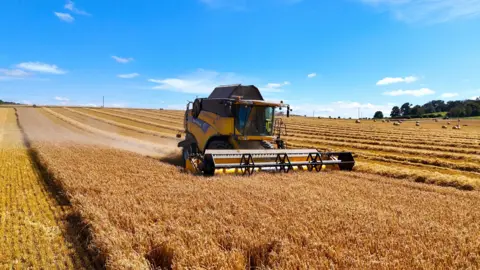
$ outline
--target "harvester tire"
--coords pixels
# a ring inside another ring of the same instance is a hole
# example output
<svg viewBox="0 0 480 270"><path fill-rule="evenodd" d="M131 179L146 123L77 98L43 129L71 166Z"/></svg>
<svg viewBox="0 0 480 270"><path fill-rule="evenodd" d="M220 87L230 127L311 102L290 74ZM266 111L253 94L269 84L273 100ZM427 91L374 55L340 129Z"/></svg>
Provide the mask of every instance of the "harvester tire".
<svg viewBox="0 0 480 270"><path fill-rule="evenodd" d="M212 157L207 155L204 159L203 173L207 176L213 176L215 173L215 169L213 159ZM218 140L214 140L209 143L207 149L233 149L232 145L226 141Z"/></svg>
<svg viewBox="0 0 480 270"><path fill-rule="evenodd" d="M231 144L225 141L217 140L216 140L209 143L207 149L233 149L233 148Z"/></svg>
<svg viewBox="0 0 480 270"><path fill-rule="evenodd" d="M354 161L354 158L352 154L350 153L341 153L340 155L339 153L338 159L342 161ZM345 171L352 171L353 168L355 164L353 163L348 163L346 164L339 164L339 166L340 170Z"/></svg>
<svg viewBox="0 0 480 270"><path fill-rule="evenodd" d="M186 168L187 162L188 157L190 153L188 152L188 148L190 147L183 147L182 150L182 167L185 168Z"/></svg>

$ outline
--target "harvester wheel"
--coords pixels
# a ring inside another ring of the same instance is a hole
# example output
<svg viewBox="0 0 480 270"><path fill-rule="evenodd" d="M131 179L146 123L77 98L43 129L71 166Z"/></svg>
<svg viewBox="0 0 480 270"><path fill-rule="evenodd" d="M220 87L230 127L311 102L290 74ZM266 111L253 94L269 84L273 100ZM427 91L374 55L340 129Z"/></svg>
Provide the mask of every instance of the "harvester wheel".
<svg viewBox="0 0 480 270"><path fill-rule="evenodd" d="M182 164L183 168L186 168L186 165L189 159L190 154L189 151L190 146L187 146L182 148Z"/></svg>
<svg viewBox="0 0 480 270"><path fill-rule="evenodd" d="M354 158L352 154L350 153L341 153L340 155L339 153L338 159L342 161L349 161L354 162ZM347 163L345 164L339 164L339 166L340 170L345 171L352 171L353 168L355 164L353 163Z"/></svg>
<svg viewBox="0 0 480 270"><path fill-rule="evenodd" d="M190 157L192 154L196 154L198 150L197 149L197 145L193 143L193 144L188 145L183 147L182 150L182 164L185 169L188 161L189 161Z"/></svg>
<svg viewBox="0 0 480 270"><path fill-rule="evenodd" d="M213 176L215 172L215 169L213 159L211 156L206 155L204 159L203 173L207 176ZM233 149L232 145L228 142L219 140L216 140L209 143L207 149Z"/></svg>
<svg viewBox="0 0 480 270"><path fill-rule="evenodd" d="M210 142L207 148L208 149L233 149L232 145L229 143L225 141L216 140L211 142Z"/></svg>

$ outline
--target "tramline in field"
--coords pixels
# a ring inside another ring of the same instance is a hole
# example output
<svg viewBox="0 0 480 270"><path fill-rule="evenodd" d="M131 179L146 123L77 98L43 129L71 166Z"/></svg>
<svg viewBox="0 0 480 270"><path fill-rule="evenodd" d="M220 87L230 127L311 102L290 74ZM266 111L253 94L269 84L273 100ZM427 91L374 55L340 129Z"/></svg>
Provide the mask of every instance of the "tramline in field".
<svg viewBox="0 0 480 270"><path fill-rule="evenodd" d="M177 145L182 148L182 155L185 167L188 171L212 175L216 172L231 172L251 175L255 171L267 171L288 172L292 170L298 170L319 171L330 166L342 170L351 170L355 163L352 153L348 152L320 152L316 149L287 149L287 143L281 139L281 135L286 133L286 126L281 119L275 119L275 110L286 108L286 114L288 118L291 110L288 104L265 101L256 86L231 85L216 87L208 98L197 98L190 109L191 101L187 105L185 116L185 139ZM181 137L180 133L177 137Z"/></svg>

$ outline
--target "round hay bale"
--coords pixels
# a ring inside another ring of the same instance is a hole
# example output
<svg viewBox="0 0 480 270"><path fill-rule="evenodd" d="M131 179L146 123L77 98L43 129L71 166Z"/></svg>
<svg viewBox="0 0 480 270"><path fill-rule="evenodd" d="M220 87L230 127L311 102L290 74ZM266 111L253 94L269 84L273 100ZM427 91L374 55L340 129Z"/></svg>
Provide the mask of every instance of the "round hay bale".
<svg viewBox="0 0 480 270"><path fill-rule="evenodd" d="M385 120L382 120L382 123L385 123Z"/></svg>
<svg viewBox="0 0 480 270"><path fill-rule="evenodd" d="M450 125L452 123L448 122L447 121L447 125Z"/></svg>
<svg viewBox="0 0 480 270"><path fill-rule="evenodd" d="M452 129L460 129L460 126L456 125L457 126L453 126Z"/></svg>
<svg viewBox="0 0 480 270"><path fill-rule="evenodd" d="M447 126L443 125L442 127L443 129L447 129Z"/></svg>
<svg viewBox="0 0 480 270"><path fill-rule="evenodd" d="M438 122L438 119L434 119L435 122Z"/></svg>
<svg viewBox="0 0 480 270"><path fill-rule="evenodd" d="M375 122L377 122L375 118L374 121Z"/></svg>
<svg viewBox="0 0 480 270"><path fill-rule="evenodd" d="M359 119L354 122L356 123L361 123L361 121Z"/></svg>
<svg viewBox="0 0 480 270"><path fill-rule="evenodd" d="M420 126L420 122L419 124L417 121L416 126Z"/></svg>
<svg viewBox="0 0 480 270"><path fill-rule="evenodd" d="M398 126L401 124L398 122L394 122L393 125Z"/></svg>

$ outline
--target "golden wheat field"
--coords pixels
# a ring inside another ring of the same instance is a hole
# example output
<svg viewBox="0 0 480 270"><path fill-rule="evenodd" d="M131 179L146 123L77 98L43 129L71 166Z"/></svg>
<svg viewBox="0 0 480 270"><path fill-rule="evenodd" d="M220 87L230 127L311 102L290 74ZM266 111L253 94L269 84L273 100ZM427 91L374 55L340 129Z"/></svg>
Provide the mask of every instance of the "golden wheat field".
<svg viewBox="0 0 480 270"><path fill-rule="evenodd" d="M357 162L354 172L292 172L288 174L255 174L251 177L233 176L217 176L210 178L185 173L173 162L178 154L176 133L183 129L183 112L164 110L58 107L20 108L0 108L0 161L0 268L81 268L134 269L351 269L480 269L480 120L461 120L459 130L452 129L457 120L421 120L418 127L415 121L406 121L398 126L385 122L309 118L297 116L286 118L288 147L313 147L324 150L353 151Z"/></svg>

